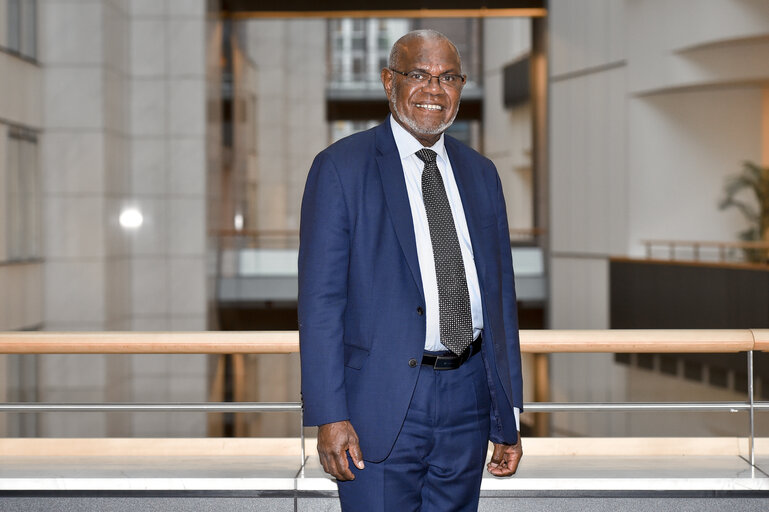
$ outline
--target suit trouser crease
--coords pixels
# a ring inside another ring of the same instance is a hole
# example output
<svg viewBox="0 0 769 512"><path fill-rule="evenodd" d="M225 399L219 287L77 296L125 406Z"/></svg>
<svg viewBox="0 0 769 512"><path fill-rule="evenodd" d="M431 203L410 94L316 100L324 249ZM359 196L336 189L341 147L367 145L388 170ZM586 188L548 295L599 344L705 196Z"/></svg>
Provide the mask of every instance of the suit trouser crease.
<svg viewBox="0 0 769 512"><path fill-rule="evenodd" d="M415 390L403 425L390 455L380 463L367 462L364 470L359 470L349 461L356 480L338 483L343 512L377 511L382 512L468 512L477 510L480 484L487 452L490 416L490 396L483 358L477 353L459 368L452 370L436 370L428 366L421 366Z"/></svg>

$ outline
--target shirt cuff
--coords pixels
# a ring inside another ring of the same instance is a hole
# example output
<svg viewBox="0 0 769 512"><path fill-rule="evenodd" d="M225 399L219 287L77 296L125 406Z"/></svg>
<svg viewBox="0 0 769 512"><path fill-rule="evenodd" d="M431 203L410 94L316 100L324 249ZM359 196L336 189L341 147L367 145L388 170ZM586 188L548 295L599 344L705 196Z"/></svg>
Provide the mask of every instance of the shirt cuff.
<svg viewBox="0 0 769 512"><path fill-rule="evenodd" d="M513 407L514 414L516 426L517 431L520 432L520 408L516 407Z"/></svg>

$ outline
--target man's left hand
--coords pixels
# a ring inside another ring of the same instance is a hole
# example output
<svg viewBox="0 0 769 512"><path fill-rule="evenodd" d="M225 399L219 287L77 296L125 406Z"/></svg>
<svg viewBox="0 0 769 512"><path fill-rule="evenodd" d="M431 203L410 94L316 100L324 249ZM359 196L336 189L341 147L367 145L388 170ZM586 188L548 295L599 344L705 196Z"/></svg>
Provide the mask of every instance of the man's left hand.
<svg viewBox="0 0 769 512"><path fill-rule="evenodd" d="M513 475L516 471L523 453L521 443L521 437L519 432L517 442L513 445L494 443L494 450L490 461L487 465L488 472L495 476L502 477Z"/></svg>

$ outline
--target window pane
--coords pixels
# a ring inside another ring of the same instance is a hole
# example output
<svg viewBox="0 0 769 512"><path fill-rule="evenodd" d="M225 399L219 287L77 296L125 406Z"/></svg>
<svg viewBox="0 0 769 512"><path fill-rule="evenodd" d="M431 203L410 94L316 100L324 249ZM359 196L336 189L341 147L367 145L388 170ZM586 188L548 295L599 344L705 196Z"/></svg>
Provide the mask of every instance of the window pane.
<svg viewBox="0 0 769 512"><path fill-rule="evenodd" d="M37 146L34 134L23 131L13 130L8 140L6 206L5 216L6 232L6 250L5 259L15 261L41 257L41 202L40 179L38 164Z"/></svg>
<svg viewBox="0 0 769 512"><path fill-rule="evenodd" d="M34 58L36 57L37 37L37 4L36 0L22 0L21 9L21 46L20 50L23 55Z"/></svg>
<svg viewBox="0 0 769 512"><path fill-rule="evenodd" d="M20 0L8 0L7 11L7 19L8 25L7 30L8 38L6 45L10 50L20 51L20 35L21 31L20 16Z"/></svg>
<svg viewBox="0 0 769 512"><path fill-rule="evenodd" d="M11 137L8 141L8 157L7 192L6 196L7 200L7 220L6 224L7 256L7 260L15 260L21 258L21 238L23 230L22 219L20 205L20 146L21 140Z"/></svg>
<svg viewBox="0 0 769 512"><path fill-rule="evenodd" d="M24 241L24 258L37 258L41 256L40 248L41 220L40 186L39 171L37 163L37 144L26 139L22 144L21 156L24 182L23 213L25 218L23 235Z"/></svg>

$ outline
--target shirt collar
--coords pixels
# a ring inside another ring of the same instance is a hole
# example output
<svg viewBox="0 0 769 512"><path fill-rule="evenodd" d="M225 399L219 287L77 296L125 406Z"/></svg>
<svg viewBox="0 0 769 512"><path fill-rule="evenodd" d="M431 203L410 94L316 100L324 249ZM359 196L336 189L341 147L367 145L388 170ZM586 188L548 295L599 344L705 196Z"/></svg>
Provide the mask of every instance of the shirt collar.
<svg viewBox="0 0 769 512"><path fill-rule="evenodd" d="M401 126L391 115L390 122L392 131L401 160L406 159L425 147L412 135ZM438 158L442 159L444 163L448 161L444 141L444 136L442 133L437 142L432 146L428 148L436 152Z"/></svg>

